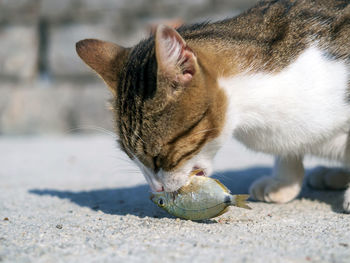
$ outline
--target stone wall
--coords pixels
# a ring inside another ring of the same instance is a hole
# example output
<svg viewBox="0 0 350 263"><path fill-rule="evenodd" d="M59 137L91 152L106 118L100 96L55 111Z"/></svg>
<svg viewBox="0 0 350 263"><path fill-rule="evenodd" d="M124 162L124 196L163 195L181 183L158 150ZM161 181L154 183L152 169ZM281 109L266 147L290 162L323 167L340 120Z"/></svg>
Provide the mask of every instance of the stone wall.
<svg viewBox="0 0 350 263"><path fill-rule="evenodd" d="M80 60L75 52L75 43L79 40L86 38L98 38L116 42L121 45L128 46L135 44L149 33L151 25L165 20L180 19L186 22L193 22L209 19L216 20L225 17L232 16L254 4L256 0L100 0L0 0L0 134L25 134L64 133L79 126L95 125L110 129L112 121L104 103L108 97L108 93L101 82Z"/></svg>

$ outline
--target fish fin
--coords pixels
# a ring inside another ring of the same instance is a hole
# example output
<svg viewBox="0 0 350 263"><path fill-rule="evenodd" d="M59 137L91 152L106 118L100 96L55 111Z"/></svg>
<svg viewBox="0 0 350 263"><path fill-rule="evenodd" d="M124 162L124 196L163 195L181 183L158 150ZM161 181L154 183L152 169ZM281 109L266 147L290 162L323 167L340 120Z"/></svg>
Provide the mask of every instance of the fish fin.
<svg viewBox="0 0 350 263"><path fill-rule="evenodd" d="M226 193L230 193L229 189L217 179L212 179L215 180L217 182Z"/></svg>
<svg viewBox="0 0 350 263"><path fill-rule="evenodd" d="M247 205L247 201L246 201L249 197L249 195L243 194L241 195L235 195L234 201L235 199L235 204L234 204L235 206L247 209L253 209Z"/></svg>
<svg viewBox="0 0 350 263"><path fill-rule="evenodd" d="M215 216L216 217L221 215L227 212L229 208L229 206L227 206L227 207Z"/></svg>

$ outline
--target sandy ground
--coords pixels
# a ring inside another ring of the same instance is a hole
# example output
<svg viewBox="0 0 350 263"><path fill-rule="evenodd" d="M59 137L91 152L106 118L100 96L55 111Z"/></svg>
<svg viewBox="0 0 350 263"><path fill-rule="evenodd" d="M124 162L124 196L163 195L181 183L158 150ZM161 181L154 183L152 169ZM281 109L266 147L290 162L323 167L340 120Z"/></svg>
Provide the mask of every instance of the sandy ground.
<svg viewBox="0 0 350 263"><path fill-rule="evenodd" d="M314 191L305 186L300 198L288 204L279 205L254 202L250 204L253 210L231 208L229 212L218 218L201 222L195 222L176 219L166 214L150 202L148 188L143 177L139 173L116 148L113 139L106 136L71 136L69 137L23 138L0 138L0 262L205 262L350 262L350 215L341 214L342 192ZM231 142L218 154L215 164L218 178L230 188L233 193L245 193L253 180L270 172L272 159L264 155L251 153L235 142ZM319 160L308 161L308 167L313 167Z"/></svg>

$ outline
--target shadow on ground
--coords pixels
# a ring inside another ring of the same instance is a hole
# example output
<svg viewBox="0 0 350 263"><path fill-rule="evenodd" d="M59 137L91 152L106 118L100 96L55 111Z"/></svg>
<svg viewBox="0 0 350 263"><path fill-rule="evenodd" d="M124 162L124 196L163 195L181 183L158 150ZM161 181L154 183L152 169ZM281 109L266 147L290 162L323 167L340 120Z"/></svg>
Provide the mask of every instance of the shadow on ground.
<svg viewBox="0 0 350 263"><path fill-rule="evenodd" d="M249 188L252 183L259 178L271 174L272 170L270 167L255 167L242 170L237 170L227 171L215 174L213 177L219 180L230 189L233 194L244 194L249 192ZM319 201L327 204L331 206L332 211L340 213L344 213L343 212L342 204L344 199L344 191L328 190L318 190L310 188L307 184L307 179L305 179L303 187L298 199L305 199ZM313 172L314 169L306 169L306 177Z"/></svg>
<svg viewBox="0 0 350 263"><path fill-rule="evenodd" d="M86 191L66 191L51 189L33 189L29 190L30 193L43 196L54 196L63 199L67 199L76 204L83 207L88 207L94 210L99 210L105 213L123 215L132 214L141 217L149 216L154 217L164 217L165 215L162 210L158 209L149 199L150 194L148 185L138 185L133 187L113 188L109 188Z"/></svg>
<svg viewBox="0 0 350 263"><path fill-rule="evenodd" d="M155 206L149 199L150 192L148 185L137 185L139 186L96 190L76 192L50 189L33 189L29 190L30 193L42 196L54 196L63 199L67 199L76 204L83 207L88 207L94 210L99 210L105 213L110 214L124 215L131 214L141 217L149 216L150 217L171 217L163 211ZM232 194L243 194L248 193L249 187L253 181L263 176L271 174L271 167L253 167L242 170L229 170L224 172L216 173L213 177L220 180L224 184L231 190ZM342 212L341 206L343 199L343 191L323 191L310 189L305 183L299 199L303 198L313 200L317 200L329 204L334 212ZM313 170L308 170L307 173L308 174Z"/></svg>

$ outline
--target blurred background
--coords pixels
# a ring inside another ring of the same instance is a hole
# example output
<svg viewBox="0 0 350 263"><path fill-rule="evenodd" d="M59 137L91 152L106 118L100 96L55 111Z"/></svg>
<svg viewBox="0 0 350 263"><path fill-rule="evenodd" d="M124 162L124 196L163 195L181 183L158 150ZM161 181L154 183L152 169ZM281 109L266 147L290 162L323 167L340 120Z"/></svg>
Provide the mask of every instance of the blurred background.
<svg viewBox="0 0 350 263"><path fill-rule="evenodd" d="M85 38L97 38L114 42L126 46L131 46L149 34L152 26L162 22L198 22L209 19L213 21L233 16L252 6L258 0L103 0L0 0L0 135L25 135L86 133L97 132L89 128L100 127L111 130L113 129L111 114L108 110L107 103L110 95L103 83L77 56L75 50L75 42Z"/></svg>

